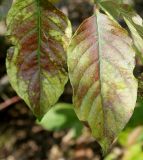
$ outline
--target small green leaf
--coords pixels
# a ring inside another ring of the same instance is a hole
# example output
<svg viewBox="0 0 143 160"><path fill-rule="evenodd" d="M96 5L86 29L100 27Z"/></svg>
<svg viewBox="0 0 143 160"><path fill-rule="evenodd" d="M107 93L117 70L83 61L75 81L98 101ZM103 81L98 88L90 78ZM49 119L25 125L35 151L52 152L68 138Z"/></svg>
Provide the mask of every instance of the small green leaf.
<svg viewBox="0 0 143 160"><path fill-rule="evenodd" d="M58 99L62 93L65 85L68 79L67 73L66 60L66 51L71 35L71 26L69 21L65 15L60 11L53 6L49 1L45 0L16 0L9 12L7 19L7 23L8 29L7 34L9 38L14 46L8 51L7 58L7 72L11 83L13 87L21 98L23 98L27 104L29 106L36 116L41 117L45 114Z"/></svg>
<svg viewBox="0 0 143 160"><path fill-rule="evenodd" d="M52 131L56 131L64 129L68 129L72 128L75 132L75 136L79 136L82 130L82 125L80 121L78 119L73 109L73 106L70 104L63 103L59 103L52 107L52 108L49 112L45 114L45 115L40 122L37 122L41 125L46 129Z"/></svg>
<svg viewBox="0 0 143 160"><path fill-rule="evenodd" d="M136 80L133 75L133 70L135 66L135 55L134 51L132 47L132 41L125 30L122 28L115 22L110 19L105 15L98 12L96 14L89 18L84 21L78 29L72 39L70 46L68 50L68 63L70 79L74 92L73 101L77 115L81 121L85 122L91 129L93 135L96 139L101 145L104 151L106 152L111 144L127 123L132 115L136 103L137 93L137 84Z"/></svg>

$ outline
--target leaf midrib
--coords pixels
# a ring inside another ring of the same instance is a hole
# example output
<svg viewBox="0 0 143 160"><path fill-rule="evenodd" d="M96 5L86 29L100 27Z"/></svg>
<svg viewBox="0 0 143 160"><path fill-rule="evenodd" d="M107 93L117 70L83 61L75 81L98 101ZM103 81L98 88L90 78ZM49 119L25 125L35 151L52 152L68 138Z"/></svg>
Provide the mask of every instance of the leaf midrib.
<svg viewBox="0 0 143 160"><path fill-rule="evenodd" d="M105 121L104 112L104 105L102 104L104 104L103 100L104 100L102 93L102 81L101 77L102 73L102 64L101 63L102 59L101 61L102 56L101 52L100 39L101 39L100 32L99 27L100 29L98 17L99 15L99 11L97 10L95 14L96 20L97 31L98 39L98 54L99 58L98 56L99 62L99 77L100 91L101 101L103 116L103 122ZM103 123L103 133L104 135L105 129L105 123Z"/></svg>
<svg viewBox="0 0 143 160"><path fill-rule="evenodd" d="M41 13L40 4L40 0L36 0L37 2L37 24L38 28L37 26L38 40L38 44L37 55L38 61L39 71L40 69L40 55L41 41Z"/></svg>
<svg viewBox="0 0 143 160"><path fill-rule="evenodd" d="M41 11L40 4L40 0L36 0L37 4L37 27L38 41L37 55L38 63L38 67L39 81L39 87L40 85L39 90L39 94L40 92L39 99L39 104L40 106L41 92L41 84L42 86L41 81L41 59L40 61L41 57L41 54L40 56L41 50ZM41 116L41 109L39 105L38 108L39 106L38 111L40 114Z"/></svg>

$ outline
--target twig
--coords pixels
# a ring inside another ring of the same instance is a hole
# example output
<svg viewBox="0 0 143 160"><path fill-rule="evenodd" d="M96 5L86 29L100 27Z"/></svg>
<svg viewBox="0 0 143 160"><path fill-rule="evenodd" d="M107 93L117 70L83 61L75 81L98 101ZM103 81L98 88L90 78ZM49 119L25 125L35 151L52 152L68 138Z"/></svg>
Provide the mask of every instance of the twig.
<svg viewBox="0 0 143 160"><path fill-rule="evenodd" d="M18 102L22 99L21 98L17 96L13 97L9 99L8 99L4 102L0 104L0 111L1 111L6 108L12 105L13 104L17 103Z"/></svg>

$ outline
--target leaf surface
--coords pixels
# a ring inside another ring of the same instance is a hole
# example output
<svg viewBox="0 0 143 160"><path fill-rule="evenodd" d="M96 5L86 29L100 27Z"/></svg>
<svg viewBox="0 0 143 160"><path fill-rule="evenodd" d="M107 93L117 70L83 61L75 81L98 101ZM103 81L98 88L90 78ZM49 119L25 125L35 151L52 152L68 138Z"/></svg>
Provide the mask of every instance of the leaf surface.
<svg viewBox="0 0 143 160"><path fill-rule="evenodd" d="M70 46L68 50L68 63L70 79L74 92L73 102L75 107L75 110L80 120L84 122L91 130L93 135L96 139L101 145L104 151L106 152L108 148L121 130L122 130L130 118L133 112L136 103L137 91L137 83L133 75L133 71L135 64L135 54L132 48L132 42L126 31L122 28L115 22L110 19L105 15L98 12L97 13L83 22L74 35L71 42Z"/></svg>
<svg viewBox="0 0 143 160"><path fill-rule="evenodd" d="M7 34L12 43L15 47L10 48L7 55L7 72L11 83L13 87L16 91L20 97L22 97L37 117L42 117L58 99L62 93L65 85L68 79L67 73L66 60L66 51L71 35L71 26L69 21L65 15L57 9L49 2L46 0L17 0L13 5L8 15L7 22L8 29Z"/></svg>

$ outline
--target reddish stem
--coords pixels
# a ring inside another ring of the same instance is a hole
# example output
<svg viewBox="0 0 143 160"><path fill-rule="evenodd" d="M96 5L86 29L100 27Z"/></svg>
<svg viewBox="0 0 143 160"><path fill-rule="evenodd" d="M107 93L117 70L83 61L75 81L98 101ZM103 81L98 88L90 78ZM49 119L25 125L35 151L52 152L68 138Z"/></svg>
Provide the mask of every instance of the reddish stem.
<svg viewBox="0 0 143 160"><path fill-rule="evenodd" d="M13 104L14 104L20 101L22 99L20 97L16 96L14 97L13 97L9 99L8 99L2 103L0 105L0 111L12 105Z"/></svg>

